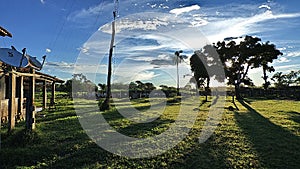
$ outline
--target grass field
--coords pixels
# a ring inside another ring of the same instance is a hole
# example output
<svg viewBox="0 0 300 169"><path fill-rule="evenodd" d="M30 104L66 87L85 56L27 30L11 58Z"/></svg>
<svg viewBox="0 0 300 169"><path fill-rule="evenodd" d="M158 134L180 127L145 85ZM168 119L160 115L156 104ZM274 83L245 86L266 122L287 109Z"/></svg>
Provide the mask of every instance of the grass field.
<svg viewBox="0 0 300 169"><path fill-rule="evenodd" d="M187 137L176 146L163 154L155 157L139 159L130 159L113 154L101 148L89 138L81 126L71 101L67 99L59 99L56 111L45 111L38 114L37 119L37 129L31 133L24 131L24 123L19 123L13 133L7 134L4 126L1 131L1 159L0 168L121 168L217 168L300 168L300 112L299 101L285 100L265 100L261 98L255 99L247 99L243 102L236 102L236 106L240 109L232 111L225 109L222 119L214 133L206 142L200 144L198 140L199 135L207 116L209 108L212 102L206 102L200 106L197 118L195 124ZM118 131L132 137L144 138L162 133L174 122L178 113L179 104L171 100L161 117L155 121L147 124L138 124L124 118L114 109L103 114L106 120ZM149 109L149 103L144 100L138 100L132 103L141 111ZM93 101L81 100L79 105L88 107ZM229 97L225 107L233 106ZM45 117L39 116L45 113Z"/></svg>

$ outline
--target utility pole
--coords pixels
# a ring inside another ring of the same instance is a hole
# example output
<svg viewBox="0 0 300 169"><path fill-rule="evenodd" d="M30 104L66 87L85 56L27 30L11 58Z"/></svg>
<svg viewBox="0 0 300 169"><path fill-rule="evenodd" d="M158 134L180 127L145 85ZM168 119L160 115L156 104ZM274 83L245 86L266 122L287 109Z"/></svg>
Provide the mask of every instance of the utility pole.
<svg viewBox="0 0 300 169"><path fill-rule="evenodd" d="M112 66L112 58L114 45L115 33L115 21L117 16L118 10L118 0L115 0L114 5L115 3L115 7L113 13L112 29L112 33L110 47L109 51L108 68L107 84L106 97L104 101L100 107L101 112L102 111L104 110L108 110L110 109L110 105L111 89L111 84Z"/></svg>
<svg viewBox="0 0 300 169"><path fill-rule="evenodd" d="M180 57L180 53L184 52L181 50L180 51L176 51L175 53L176 59L177 75L177 96L179 96L179 72L178 65L181 58Z"/></svg>

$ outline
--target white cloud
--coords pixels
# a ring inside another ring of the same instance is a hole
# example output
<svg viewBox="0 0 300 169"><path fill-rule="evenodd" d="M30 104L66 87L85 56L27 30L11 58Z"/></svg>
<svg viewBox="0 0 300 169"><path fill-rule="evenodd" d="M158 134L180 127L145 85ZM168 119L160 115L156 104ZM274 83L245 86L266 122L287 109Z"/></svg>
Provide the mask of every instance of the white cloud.
<svg viewBox="0 0 300 169"><path fill-rule="evenodd" d="M153 65L162 66L175 65L174 60L174 56L175 58L174 54L170 55L172 54L167 55L165 54L160 54L157 58L152 60L151 63Z"/></svg>
<svg viewBox="0 0 300 169"><path fill-rule="evenodd" d="M132 81L141 80L151 80L151 79L156 77L160 75L156 74L154 73L156 72L150 71L153 69L153 65L150 65L147 61L136 63L126 59L121 63L115 67L114 66L113 75L113 81L117 83L128 83Z"/></svg>
<svg viewBox="0 0 300 169"><path fill-rule="evenodd" d="M275 67L276 71L277 72L281 72L285 73L289 72L293 70L296 71L294 70L299 70L300 64L295 64L291 65L277 66Z"/></svg>
<svg viewBox="0 0 300 169"><path fill-rule="evenodd" d="M43 4L45 4L45 0L41 0L39 1Z"/></svg>
<svg viewBox="0 0 300 169"><path fill-rule="evenodd" d="M125 18L118 21L117 20L116 33L120 33L123 30L158 30L156 29L160 26L167 26L169 23L166 21L160 18L154 18L151 20L141 20L137 18L135 19L136 18L131 19ZM98 29L106 33L111 33L111 24L107 24L102 26Z"/></svg>
<svg viewBox="0 0 300 169"><path fill-rule="evenodd" d="M144 34L136 37L139 39L149 40L153 40L157 42L159 44L154 45L144 46L138 45L134 47L130 47L128 52L141 51L167 50L173 50L175 51L180 49L183 50L188 50L188 47L181 42L175 39L175 37L170 37L162 35L158 33L156 34Z"/></svg>
<svg viewBox="0 0 300 169"><path fill-rule="evenodd" d="M141 56L137 57L133 57L127 58L126 59L134 61L140 61L149 62L153 60L154 58L155 60L155 57L149 56Z"/></svg>
<svg viewBox="0 0 300 169"><path fill-rule="evenodd" d="M63 62L47 62L46 61L45 66L49 67L62 68L74 68L74 63L69 63L65 62L61 61Z"/></svg>
<svg viewBox="0 0 300 169"><path fill-rule="evenodd" d="M198 27L206 25L209 23L208 21L204 19L200 16L193 16L193 18L191 22L191 25L194 27Z"/></svg>
<svg viewBox="0 0 300 169"><path fill-rule="evenodd" d="M92 7L86 8L88 9L83 9L79 11L74 12L68 16L68 19L74 21L85 19L88 19L94 16L100 15L99 14L103 8L103 4L100 4Z"/></svg>
<svg viewBox="0 0 300 169"><path fill-rule="evenodd" d="M293 18L300 17L300 13L275 14L274 15L272 11L268 10L263 13L248 17L234 17L232 18L219 21L216 21L207 25L209 26L203 30L207 33L208 39L212 42L216 42L222 40L227 37L235 37L242 36L246 34L251 34L255 33L262 32L265 30L263 29L257 29L256 27L258 24L269 20L278 19ZM274 29L276 29L275 26Z"/></svg>
<svg viewBox="0 0 300 169"><path fill-rule="evenodd" d="M284 51L288 48L284 47L280 47L282 48L276 48L280 51Z"/></svg>
<svg viewBox="0 0 300 169"><path fill-rule="evenodd" d="M160 75L159 74L155 74L155 72L149 71L143 71L145 72L141 72L137 74L134 76L133 77L132 81L136 81L138 80L142 81L151 80L156 77Z"/></svg>
<svg viewBox="0 0 300 169"><path fill-rule="evenodd" d="M295 51L293 52L289 52L287 53L287 57L299 57L300 55L300 51Z"/></svg>
<svg viewBox="0 0 300 169"><path fill-rule="evenodd" d="M285 57L279 57L281 58L277 59L277 62L280 63L286 63L292 61L290 60Z"/></svg>
<svg viewBox="0 0 300 169"><path fill-rule="evenodd" d="M185 55L193 53L193 50L187 45L183 42L179 40L174 35L168 36L167 34L163 34L159 32L150 34L146 31L132 31L136 33L131 36L132 32L126 31L123 33L117 34L115 46L114 51L114 55L119 61L125 58L132 61L146 61L150 63L152 60L157 59L159 55L174 55L174 52L178 50L183 50ZM100 30L91 40L87 42L79 49L82 50L88 49L88 53L81 52L80 61L82 63L94 63L102 59L107 55L110 42L110 35L103 33ZM188 38L189 36L196 37L191 30L188 36L187 33L181 35ZM126 33L128 36L124 37ZM194 44L199 44L198 42Z"/></svg>
<svg viewBox="0 0 300 169"><path fill-rule="evenodd" d="M75 73L92 74L107 74L107 65L101 64L78 64L63 62L63 61L61 62L46 62L44 66L44 69L47 70L52 70L56 72L61 72L66 73L71 75Z"/></svg>
<svg viewBox="0 0 300 169"><path fill-rule="evenodd" d="M47 48L46 51L46 53L51 53L51 49Z"/></svg>
<svg viewBox="0 0 300 169"><path fill-rule="evenodd" d="M262 5L258 7L260 8L258 9L266 8L264 9L271 10L271 7L267 5Z"/></svg>
<svg viewBox="0 0 300 169"><path fill-rule="evenodd" d="M83 53L88 54L89 54L90 47L86 46L81 47L76 49Z"/></svg>
<svg viewBox="0 0 300 169"><path fill-rule="evenodd" d="M191 6L179 8L177 8L170 10L170 13L178 15L185 13L191 12L191 11L195 10L199 10L200 8L200 6L198 5L193 5Z"/></svg>

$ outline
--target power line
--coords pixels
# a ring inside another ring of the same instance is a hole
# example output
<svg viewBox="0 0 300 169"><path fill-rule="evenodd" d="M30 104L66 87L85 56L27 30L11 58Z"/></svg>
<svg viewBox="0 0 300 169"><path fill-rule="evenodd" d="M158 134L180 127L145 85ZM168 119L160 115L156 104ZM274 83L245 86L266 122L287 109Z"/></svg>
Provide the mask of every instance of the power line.
<svg viewBox="0 0 300 169"><path fill-rule="evenodd" d="M93 25L93 28L97 28L98 31L98 27L97 24L101 14L100 10L101 12L102 8L103 10L104 0L102 0L100 4L100 9L98 13L95 21Z"/></svg>
<svg viewBox="0 0 300 169"><path fill-rule="evenodd" d="M66 22L67 22L67 18L71 13L74 6L75 2L74 0L69 0L65 3L64 7L66 10L66 8L70 1L71 1L72 5L71 3L70 9L65 18L64 19L64 20L58 31L58 32L53 40L49 43L49 47L52 48L55 46L58 40L58 39L61 35L65 26ZM58 28L59 22L58 24L57 22L57 30Z"/></svg>

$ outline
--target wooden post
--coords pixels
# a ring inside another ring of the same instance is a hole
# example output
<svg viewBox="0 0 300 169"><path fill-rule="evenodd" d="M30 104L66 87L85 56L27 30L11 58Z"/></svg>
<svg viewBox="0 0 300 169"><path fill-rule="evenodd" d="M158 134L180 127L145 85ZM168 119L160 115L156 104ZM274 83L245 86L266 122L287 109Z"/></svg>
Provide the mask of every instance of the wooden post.
<svg viewBox="0 0 300 169"><path fill-rule="evenodd" d="M6 92L5 88L6 84L5 86L5 76L3 75L0 79L0 110L4 109L3 108L2 106L1 108L1 103L2 105L1 101L5 99L5 90ZM1 112L3 111L0 111L0 128L1 130L1 126L2 116L3 116ZM1 147L1 134L0 136L0 149Z"/></svg>
<svg viewBox="0 0 300 169"><path fill-rule="evenodd" d="M16 75L14 73L10 73L9 76L9 90L8 95L9 101L8 118L9 122L8 125L8 129L9 133L15 126L15 124L16 110L17 112L16 107Z"/></svg>
<svg viewBox="0 0 300 169"><path fill-rule="evenodd" d="M50 100L49 109L56 109L55 100L55 83L53 80L51 87L51 96Z"/></svg>
<svg viewBox="0 0 300 169"><path fill-rule="evenodd" d="M29 77L28 96L26 100L26 129L31 130L35 129L35 108L34 104L35 88L35 78L36 77L33 76ZM30 71L34 74L35 73L34 70Z"/></svg>
<svg viewBox="0 0 300 169"><path fill-rule="evenodd" d="M55 103L55 82L52 82L52 86L51 95L51 101L54 105Z"/></svg>
<svg viewBox="0 0 300 169"><path fill-rule="evenodd" d="M5 94L6 90L4 89L6 89L5 76L3 76L2 78L1 76L0 83L0 100L4 100L5 98Z"/></svg>
<svg viewBox="0 0 300 169"><path fill-rule="evenodd" d="M20 116L19 118L22 119L22 117L24 117L23 107L24 95L24 91L23 78L24 80L23 76L20 76L19 78L18 91L18 95L19 99L18 104L18 112Z"/></svg>
<svg viewBox="0 0 300 169"><path fill-rule="evenodd" d="M43 109L46 109L47 105L47 86L45 85L47 85L46 81L43 81L43 102L42 100L43 104Z"/></svg>

